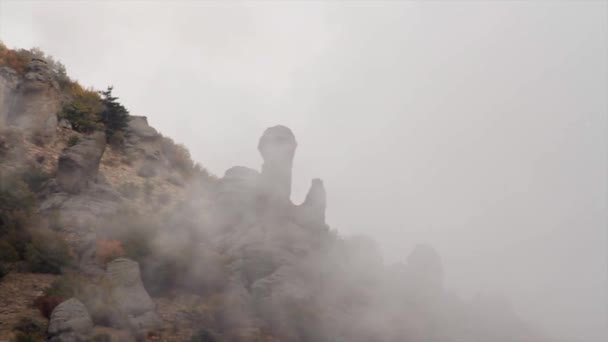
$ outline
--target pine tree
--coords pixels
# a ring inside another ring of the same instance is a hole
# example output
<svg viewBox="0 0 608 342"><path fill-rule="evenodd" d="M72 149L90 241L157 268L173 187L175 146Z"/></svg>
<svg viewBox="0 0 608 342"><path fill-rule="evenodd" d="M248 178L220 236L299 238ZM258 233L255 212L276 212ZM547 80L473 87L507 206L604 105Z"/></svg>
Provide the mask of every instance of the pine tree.
<svg viewBox="0 0 608 342"><path fill-rule="evenodd" d="M127 127L129 114L128 110L123 105L119 103L117 97L112 96L113 87L109 86L106 91L101 91L102 101L104 108L101 115L101 119L106 128L106 137L109 141L117 132L124 130Z"/></svg>

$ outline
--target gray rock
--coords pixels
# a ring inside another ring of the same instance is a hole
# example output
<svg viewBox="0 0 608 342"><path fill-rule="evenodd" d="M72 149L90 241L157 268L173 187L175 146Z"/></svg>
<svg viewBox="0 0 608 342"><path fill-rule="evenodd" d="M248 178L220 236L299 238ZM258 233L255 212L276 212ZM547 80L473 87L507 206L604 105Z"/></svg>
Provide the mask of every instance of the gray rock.
<svg viewBox="0 0 608 342"><path fill-rule="evenodd" d="M122 316L128 317L130 327L137 335L144 335L148 331L153 330L159 327L161 322L155 311L155 305L143 285L139 265L137 262L124 258L118 258L107 264L106 276L110 287L110 295L117 308L120 312Z"/></svg>
<svg viewBox="0 0 608 342"><path fill-rule="evenodd" d="M121 311L129 315L137 316L154 310L155 306L143 285L140 272L139 263L126 258L118 258L107 264L107 268L106 275L110 285L111 291L111 295Z"/></svg>
<svg viewBox="0 0 608 342"><path fill-rule="evenodd" d="M129 119L127 130L128 134L144 139L155 139L161 136L154 128L149 125L145 116L137 116L131 115Z"/></svg>
<svg viewBox="0 0 608 342"><path fill-rule="evenodd" d="M28 66L22 82L19 83L14 93L14 98L9 108L8 119L9 124L25 131L43 142L48 142L53 138L56 132L57 120L56 115L61 106L61 94L58 85L53 78L45 61L38 59L33 59Z"/></svg>
<svg viewBox="0 0 608 342"><path fill-rule="evenodd" d="M16 91L19 81L19 76L16 71L10 68L6 67L0 67L0 126L6 126L10 110L13 108L16 96Z"/></svg>
<svg viewBox="0 0 608 342"><path fill-rule="evenodd" d="M269 200L273 202L284 203L289 202L291 193L292 168L295 151L297 144L295 137L290 129L284 126L279 125L266 129L259 141L258 148L263 158L264 162L262 168L260 183L260 192Z"/></svg>
<svg viewBox="0 0 608 342"><path fill-rule="evenodd" d="M72 298L64 302L63 302L56 307L51 314L49 323L48 332L51 337L51 341L57 342L78 341L84 341L93 329L93 323L85 306L79 300Z"/></svg>
<svg viewBox="0 0 608 342"><path fill-rule="evenodd" d="M70 193L78 193L85 189L91 181L95 179L98 173L99 165L102 156L105 150L106 145L105 134L99 132L83 137L76 145L66 148L59 157L57 173L57 180L61 189Z"/></svg>
<svg viewBox="0 0 608 342"><path fill-rule="evenodd" d="M312 182L311 187L304 201L296 210L296 219L298 223L305 226L316 225L325 225L326 197L326 192L323 183L320 179L313 179Z"/></svg>
<svg viewBox="0 0 608 342"><path fill-rule="evenodd" d="M70 121L66 119L63 118L59 120L58 125L59 127L68 129L72 129L72 125Z"/></svg>

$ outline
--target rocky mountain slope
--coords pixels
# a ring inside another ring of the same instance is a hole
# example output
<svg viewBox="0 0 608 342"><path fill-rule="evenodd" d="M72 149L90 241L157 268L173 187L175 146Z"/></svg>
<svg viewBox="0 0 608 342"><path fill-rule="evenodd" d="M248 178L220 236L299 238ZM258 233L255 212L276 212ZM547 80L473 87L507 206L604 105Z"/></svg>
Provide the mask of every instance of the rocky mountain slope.
<svg viewBox="0 0 608 342"><path fill-rule="evenodd" d="M110 130L109 109L116 101L81 87L67 77L61 65L37 51L0 49L0 245L0 341L146 341L437 341L536 342L545 341L503 304L481 298L466 302L444 290L441 259L431 246L418 246L401 265L385 265L373 242L364 238L342 238L325 223L326 196L322 180L314 179L305 201L297 206L290 201L293 158L297 148L296 136L285 126L270 127L262 134L257 147L264 161L260 171L240 166L231 168L219 179L191 161L187 151L149 126L145 117L131 115L115 130Z"/></svg>

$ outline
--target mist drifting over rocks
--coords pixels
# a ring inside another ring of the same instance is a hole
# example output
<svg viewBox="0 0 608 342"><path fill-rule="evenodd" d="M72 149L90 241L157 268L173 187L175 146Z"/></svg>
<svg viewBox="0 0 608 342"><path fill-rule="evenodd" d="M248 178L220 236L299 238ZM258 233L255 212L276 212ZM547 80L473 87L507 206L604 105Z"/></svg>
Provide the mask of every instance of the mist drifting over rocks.
<svg viewBox="0 0 608 342"><path fill-rule="evenodd" d="M376 243L367 236L343 237L326 223L327 195L322 179L313 179L303 203L296 204L291 201L293 163L297 155L296 135L285 125L272 126L262 132L257 147L263 161L259 170L241 166L230 167L221 178L211 175L191 160L188 151L150 126L145 117L130 115L111 132L108 112L117 99L103 98L54 72L45 59L31 57L22 73L10 66L0 66L0 135L2 183L4 216L0 239L15 250L16 257L4 260L11 281L23 273L49 272L58 275L46 293L35 299L42 315L50 319L40 335L52 341L85 341L100 335L112 341L151 340L184 341L282 341L541 342L550 341L518 317L507 303L493 297L465 300L444 288L445 276L441 253L428 244L419 244L411 251L404 251L403 263L386 264ZM18 217L11 201L16 195L30 199L27 218ZM41 175L39 183L21 176L35 172ZM16 239L18 229L28 233ZM48 250L46 245L66 246ZM8 181L11 176L24 186ZM90 123L91 129L76 129Z"/></svg>

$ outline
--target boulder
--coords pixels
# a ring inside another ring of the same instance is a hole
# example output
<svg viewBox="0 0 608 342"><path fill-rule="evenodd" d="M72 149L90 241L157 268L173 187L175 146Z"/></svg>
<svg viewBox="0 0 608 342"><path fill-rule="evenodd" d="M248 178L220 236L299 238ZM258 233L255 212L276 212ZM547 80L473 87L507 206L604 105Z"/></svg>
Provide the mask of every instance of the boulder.
<svg viewBox="0 0 608 342"><path fill-rule="evenodd" d="M64 149L58 160L57 178L58 184L62 190L71 193L78 193L85 189L96 177L98 173L100 161L105 150L106 144L105 136L101 131L90 135L85 136L75 145Z"/></svg>
<svg viewBox="0 0 608 342"><path fill-rule="evenodd" d="M160 320L155 311L155 305L142 283L140 269L138 263L126 258L118 258L107 264L106 276L110 289L110 296L117 308L123 316L128 317L129 322L129 326L136 334L143 334L147 331L157 328L160 324Z"/></svg>
<svg viewBox="0 0 608 342"><path fill-rule="evenodd" d="M56 307L51 314L49 323L48 332L50 337L49 341L56 342L69 342L84 341L91 332L93 328L93 323L85 306L77 298L72 298L63 302Z"/></svg>

